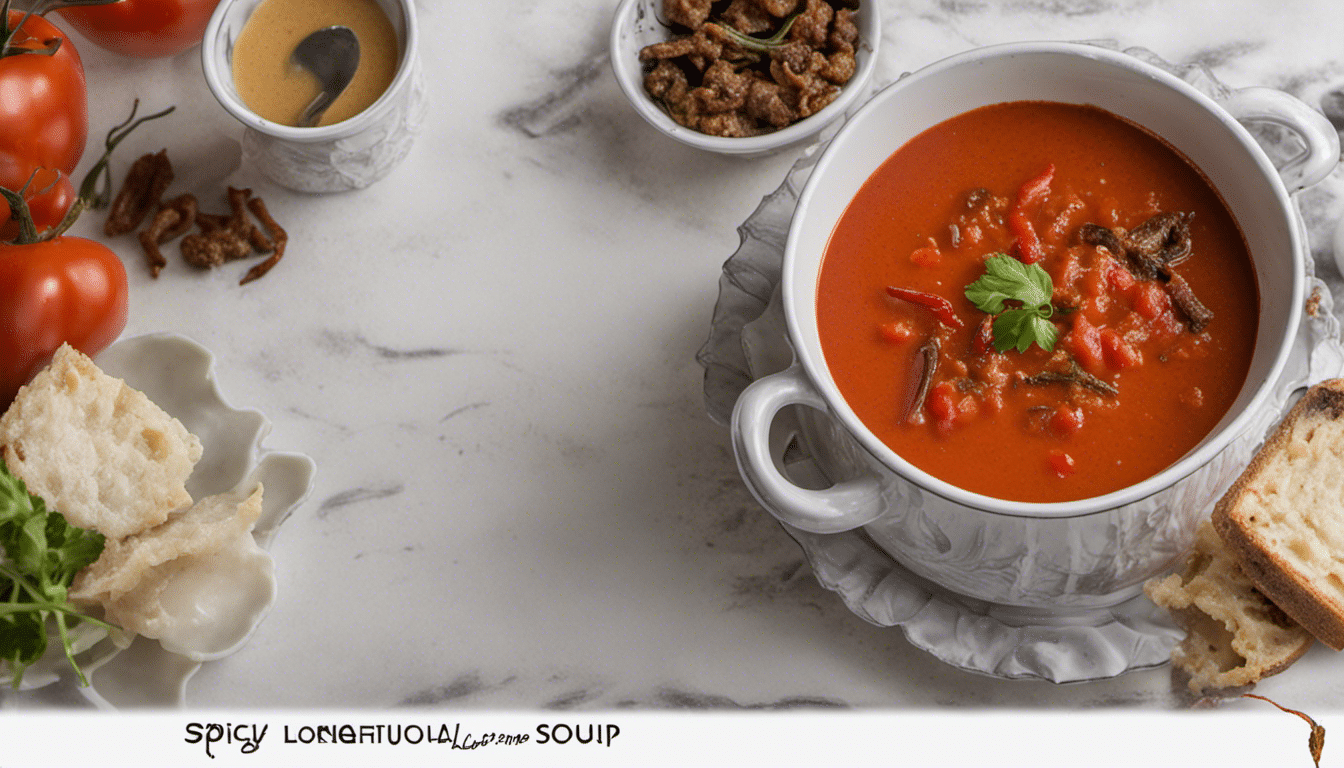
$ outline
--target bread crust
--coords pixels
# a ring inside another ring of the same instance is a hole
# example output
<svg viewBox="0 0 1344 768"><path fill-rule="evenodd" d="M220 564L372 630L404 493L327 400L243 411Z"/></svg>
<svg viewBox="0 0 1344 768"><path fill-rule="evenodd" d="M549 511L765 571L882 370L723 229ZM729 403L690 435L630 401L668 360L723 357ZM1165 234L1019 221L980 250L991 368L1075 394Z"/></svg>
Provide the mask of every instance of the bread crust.
<svg viewBox="0 0 1344 768"><path fill-rule="evenodd" d="M1289 450L1295 427L1310 420L1323 424L1340 421L1344 414L1344 379L1333 379L1313 386L1285 417L1228 491L1216 504L1212 516L1213 525L1244 572L1264 594L1294 620L1335 651L1344 649L1344 607L1331 595L1316 586L1308 576L1286 559L1266 534L1263 521L1257 521L1254 510L1248 509L1247 499L1258 492L1264 473L1273 459ZM1344 506L1327 512L1344 516ZM1336 424L1341 434L1344 439L1344 424Z"/></svg>

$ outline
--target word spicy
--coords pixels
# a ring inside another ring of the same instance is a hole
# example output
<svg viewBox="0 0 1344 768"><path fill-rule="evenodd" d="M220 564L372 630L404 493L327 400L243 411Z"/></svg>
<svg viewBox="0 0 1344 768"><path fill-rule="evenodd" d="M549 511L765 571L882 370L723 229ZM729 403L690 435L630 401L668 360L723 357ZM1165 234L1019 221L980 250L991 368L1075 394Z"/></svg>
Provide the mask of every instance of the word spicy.
<svg viewBox="0 0 1344 768"><path fill-rule="evenodd" d="M223 743L228 745L239 744L241 753L250 754L258 750L268 729L268 725L220 723L201 723L193 722L187 724L185 742L189 744L204 743L207 756L213 759L212 746L218 743Z"/></svg>

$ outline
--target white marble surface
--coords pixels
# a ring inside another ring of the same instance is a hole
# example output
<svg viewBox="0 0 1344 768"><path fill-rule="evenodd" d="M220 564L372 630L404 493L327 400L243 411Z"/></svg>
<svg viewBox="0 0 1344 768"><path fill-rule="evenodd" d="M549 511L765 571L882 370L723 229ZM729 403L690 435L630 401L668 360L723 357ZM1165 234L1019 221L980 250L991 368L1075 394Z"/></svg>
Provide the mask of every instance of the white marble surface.
<svg viewBox="0 0 1344 768"><path fill-rule="evenodd" d="M278 708L435 706L505 709L887 707L1181 707L1189 704L1162 668L1080 686L993 680L949 668L909 645L899 632L868 626L814 581L797 547L756 503L739 480L725 429L705 417L696 351L706 338L721 264L738 245L735 228L782 179L798 151L745 162L699 153L655 134L621 98L603 49L615 1L484 3L418 1L429 103L426 125L406 163L368 190L325 196L289 193L242 166L227 181L259 192L291 237L285 260L265 279L239 288L244 263L203 275L176 261L152 281L132 237L112 241L131 273L130 335L167 330L195 338L218 356L220 387L233 404L262 410L275 424L267 446L310 454L318 464L317 488L273 541L281 592L274 610L242 651L202 669L190 684L189 706ZM877 83L973 46L1023 39L1104 39L1149 48L1173 63L1203 62L1230 86L1269 85L1316 104L1344 82L1344 17L1333 0L1015 0L884 0L885 31ZM121 119L136 95L148 111L176 103L176 114L145 126L119 150L118 176L139 153L166 147L184 174L213 172L242 129L209 97L196 51L153 63L121 59L84 44L94 137ZM1319 645L1297 666L1257 690L1302 708L1344 704L1344 660ZM1342 287L1326 235L1344 207L1332 191L1337 175L1303 200L1320 276ZM77 707L78 696L49 692L32 701ZM89 216L76 231L91 234L98 221Z"/></svg>

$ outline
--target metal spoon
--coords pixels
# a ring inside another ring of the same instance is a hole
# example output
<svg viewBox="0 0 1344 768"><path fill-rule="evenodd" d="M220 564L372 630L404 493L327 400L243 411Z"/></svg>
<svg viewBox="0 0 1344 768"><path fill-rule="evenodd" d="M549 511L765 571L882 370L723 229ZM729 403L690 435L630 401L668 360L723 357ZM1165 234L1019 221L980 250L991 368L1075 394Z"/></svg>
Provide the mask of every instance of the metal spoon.
<svg viewBox="0 0 1344 768"><path fill-rule="evenodd" d="M347 87L353 78L359 63L360 49L357 37L350 28L338 25L317 30L302 40L291 54L292 62L310 71L321 84L321 92L305 109L299 121L301 127L315 126L325 111Z"/></svg>

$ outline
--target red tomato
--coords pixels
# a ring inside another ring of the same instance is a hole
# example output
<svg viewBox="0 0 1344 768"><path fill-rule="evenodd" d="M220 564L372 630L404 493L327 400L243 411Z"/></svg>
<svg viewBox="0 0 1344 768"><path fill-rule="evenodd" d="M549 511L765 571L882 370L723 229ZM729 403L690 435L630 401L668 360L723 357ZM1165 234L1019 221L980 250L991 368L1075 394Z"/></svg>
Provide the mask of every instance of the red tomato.
<svg viewBox="0 0 1344 768"><path fill-rule="evenodd" d="M11 54L0 59L0 154L28 164L29 172L37 168L57 169L67 174L73 172L85 148L88 125L85 78L80 57L75 48L60 30L39 16L30 16L15 33L9 44L32 50L47 48L61 40L54 56L35 53ZM9 22L16 25L24 17L21 11L9 11Z"/></svg>
<svg viewBox="0 0 1344 768"><path fill-rule="evenodd" d="M17 53L0 57L0 186L17 192L32 180L25 195L39 231L60 222L77 196L69 176L79 161L85 147L88 123L85 79L81 60L74 46L61 31L41 17L31 15L15 33L10 42L13 47L37 51L60 44L53 56L40 53ZM9 207L0 200L0 237L11 239L17 230L9 221ZM9 11L9 23L17 25L24 16L18 11Z"/></svg>
<svg viewBox="0 0 1344 768"><path fill-rule="evenodd" d="M28 185L23 197L27 202L37 231L41 232L60 223L75 201L77 194L73 183L68 175L44 168L38 169L35 175L21 162L9 156L0 156L0 186L16 192ZM0 198L0 240L13 240L18 234L18 223L10 220L9 205Z"/></svg>
<svg viewBox="0 0 1344 768"><path fill-rule="evenodd" d="M127 321L128 288L125 270L117 255L104 245L88 239L62 236L48 241L22 245L0 245L0 410L6 409L19 388L43 367L62 343L67 342L84 353L94 356L119 336Z"/></svg>
<svg viewBox="0 0 1344 768"><path fill-rule="evenodd" d="M121 55L140 58L153 58L171 56L182 52L201 42L205 28L219 0L121 0L107 5L62 8L56 9L76 30L100 47Z"/></svg>

